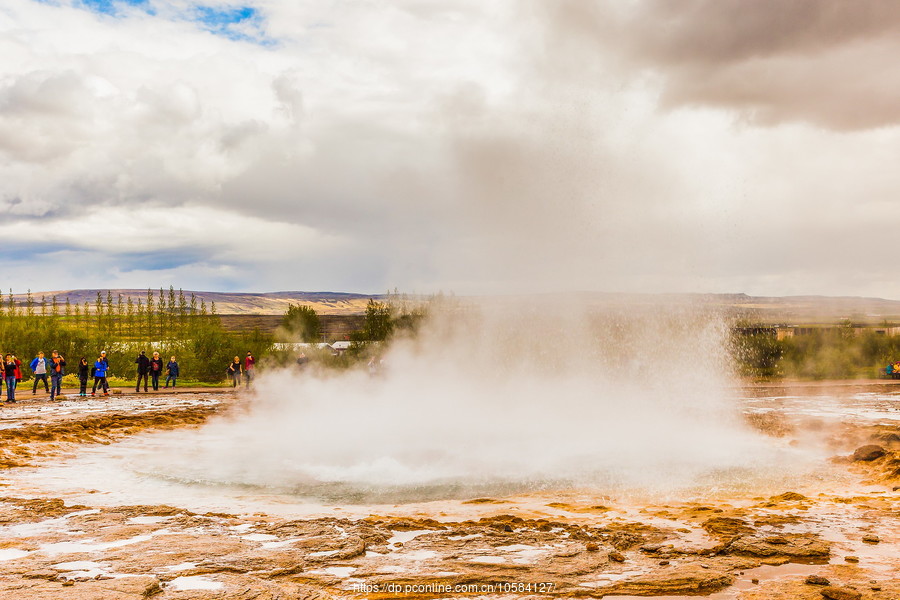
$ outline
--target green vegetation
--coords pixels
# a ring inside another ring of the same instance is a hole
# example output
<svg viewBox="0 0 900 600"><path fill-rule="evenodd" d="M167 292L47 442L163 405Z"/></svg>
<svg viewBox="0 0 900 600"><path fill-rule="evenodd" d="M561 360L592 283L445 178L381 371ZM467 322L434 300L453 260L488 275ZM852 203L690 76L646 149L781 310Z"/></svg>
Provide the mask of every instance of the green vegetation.
<svg viewBox="0 0 900 600"><path fill-rule="evenodd" d="M773 333L736 333L732 335L731 345L737 371L744 376L767 379L781 378L818 379L864 378L875 377L888 363L900 360L900 336L888 336L869 328L854 328L847 322L839 326L814 329L803 334L778 340Z"/></svg>
<svg viewBox="0 0 900 600"><path fill-rule="evenodd" d="M5 302L0 303L0 347L3 353L15 353L24 364L23 375L28 379L31 374L27 365L38 351L58 350L67 360L67 372L73 373L82 355L93 365L101 350L107 350L112 375L134 381L135 374L134 358L142 349L148 352L159 351L165 361L175 354L181 368L180 382L218 382L224 378L224 370L234 354L243 355L249 350L260 356L271 352L272 337L257 330L249 332L229 332L222 328L214 302L210 306L171 287L167 292L161 288L157 294L148 289L146 297L135 302L131 299L115 298L108 291L105 297L99 291L95 301L79 305L58 297L34 299L29 291L24 303L14 303L12 289Z"/></svg>
<svg viewBox="0 0 900 600"><path fill-rule="evenodd" d="M321 329L320 319L314 309L310 306L289 304L288 308L282 319L280 326L289 337L293 340L298 340L304 342L316 342L320 341Z"/></svg>
<svg viewBox="0 0 900 600"><path fill-rule="evenodd" d="M98 293L94 302L71 303L68 298L46 297L34 298L29 291L24 302L14 302L12 289L6 299L0 298L0 351L14 353L23 363L23 376L27 381L32 375L28 365L37 352L57 350L66 358L68 374L64 380L65 386L77 385L75 374L79 360L83 355L92 366L102 349L108 351L113 385L129 385L135 381L135 358L140 351L159 351L165 362L174 354L180 365L179 385L215 385L225 380L225 369L234 356L244 357L247 351L253 352L260 366L288 366L294 363L298 352L292 349L277 349L274 335L257 329L246 331L229 331L223 327L214 303L209 305L170 286L168 290L147 291L146 296L137 300ZM416 328L425 314L420 303L409 302L406 297L394 294L385 302L370 301L362 329L352 334L350 351L336 355L328 348L310 347L304 350L310 361L327 368L346 368L368 358L378 345ZM315 342L321 340L321 327L318 315L310 306L290 305L282 319L278 337L291 341Z"/></svg>

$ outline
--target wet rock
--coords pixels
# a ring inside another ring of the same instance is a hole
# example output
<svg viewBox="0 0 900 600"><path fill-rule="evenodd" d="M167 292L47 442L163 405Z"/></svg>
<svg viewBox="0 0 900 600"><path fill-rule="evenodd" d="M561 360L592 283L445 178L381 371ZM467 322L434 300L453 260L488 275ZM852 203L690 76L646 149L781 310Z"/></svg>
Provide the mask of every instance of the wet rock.
<svg viewBox="0 0 900 600"><path fill-rule="evenodd" d="M780 495L771 497L769 501L773 502L800 501L807 501L810 499L805 496L801 494L794 492L787 492Z"/></svg>
<svg viewBox="0 0 900 600"><path fill-rule="evenodd" d="M635 579L617 584L609 588L609 594L635 595L642 596L685 595L708 594L725 588L733 584L734 578L728 574L710 569L704 570L695 565L686 565L664 568L655 573L640 576Z"/></svg>
<svg viewBox="0 0 900 600"><path fill-rule="evenodd" d="M816 585L829 586L830 582L827 578L817 575L810 575L805 579L805 583L811 585Z"/></svg>
<svg viewBox="0 0 900 600"><path fill-rule="evenodd" d="M619 562L623 562L627 559L624 555L617 551L613 551L608 554L608 558L612 561Z"/></svg>
<svg viewBox="0 0 900 600"><path fill-rule="evenodd" d="M823 595L822 596L831 600L860 600L862 596L860 592L851 588L837 587L826 587L819 592Z"/></svg>
<svg viewBox="0 0 900 600"><path fill-rule="evenodd" d="M610 536L609 541L612 546L618 550L627 550L643 542L644 538L638 534L621 531L617 531Z"/></svg>
<svg viewBox="0 0 900 600"><path fill-rule="evenodd" d="M154 581L147 586L142 593L142 598L149 598L154 596L163 592L159 581Z"/></svg>
<svg viewBox="0 0 900 600"><path fill-rule="evenodd" d="M26 572L22 576L28 579L45 579L49 580L53 579L57 576L58 572L54 569L46 568L48 569L40 569Z"/></svg>
<svg viewBox="0 0 900 600"><path fill-rule="evenodd" d="M747 522L741 519L730 517L712 517L704 522L702 526L709 534L723 536L742 535L754 532Z"/></svg>
<svg viewBox="0 0 900 600"><path fill-rule="evenodd" d="M354 537L349 539L343 549L333 556L335 558L344 560L357 557L365 553L366 548L366 544L364 540L358 537Z"/></svg>
<svg viewBox="0 0 900 600"><path fill-rule="evenodd" d="M862 537L862 541L866 543L873 544L877 544L881 542L881 540L879 536L872 534L867 534Z"/></svg>
<svg viewBox="0 0 900 600"><path fill-rule="evenodd" d="M862 461L866 462L875 460L883 456L887 453L883 447L876 445L865 445L855 450L852 456L853 461Z"/></svg>
<svg viewBox="0 0 900 600"><path fill-rule="evenodd" d="M821 560L827 559L830 554L830 544L817 538L814 534L786 534L775 538L776 543L772 543L772 537L760 539L761 538L745 537L739 538L732 542L725 550L729 554L760 557L781 557L790 559Z"/></svg>

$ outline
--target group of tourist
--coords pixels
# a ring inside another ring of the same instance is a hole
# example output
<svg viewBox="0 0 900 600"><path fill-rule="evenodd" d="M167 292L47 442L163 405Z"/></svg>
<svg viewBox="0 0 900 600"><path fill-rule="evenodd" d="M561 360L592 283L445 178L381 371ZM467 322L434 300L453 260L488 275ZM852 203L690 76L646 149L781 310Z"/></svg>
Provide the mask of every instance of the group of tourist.
<svg viewBox="0 0 900 600"><path fill-rule="evenodd" d="M164 388L175 387L180 373L180 367L174 355L165 365L158 351L154 351L151 357L147 357L145 351L141 351L135 360L137 367L137 381L135 391L139 392L143 380L143 391L147 392L151 384L154 391L159 390L159 380L162 374L166 374ZM61 393L62 379L65 374L66 360L58 351L54 350L48 359L42 351L28 364L34 376L32 390L32 395L37 393L38 386L41 382L53 401ZM93 378L93 384L90 396L96 396L98 388L103 396L109 396L109 363L106 351L102 351L92 366L85 356L79 359L77 374L80 384L79 397L87 397L87 383ZM9 353L4 356L3 367L3 377L0 383L0 394L5 384L7 392L6 403L16 403L15 394L18 382L22 381L22 361L18 359L14 353ZM252 352L248 352L244 362L236 355L225 371L235 388L243 382L249 387L255 373L255 359Z"/></svg>
<svg viewBox="0 0 900 600"><path fill-rule="evenodd" d="M61 393L62 380L65 373L66 360L58 351L54 350L48 359L42 350L29 364L34 376L32 394L36 394L38 384L42 382L45 389L50 395L52 400ZM3 377L0 387L6 385L6 403L16 403L15 393L18 384L22 379L22 363L14 353L7 353L3 360Z"/></svg>
<svg viewBox="0 0 900 600"><path fill-rule="evenodd" d="M155 391L159 389L159 379L163 371L163 362L158 351L153 352L153 358L148 358L142 350L134 362L137 364L137 375L136 392L140 392L141 381L144 381L144 391L148 392L148 377L152 386ZM165 388L175 387L180 373L180 369L175 356L171 357L165 368L166 377L165 382Z"/></svg>

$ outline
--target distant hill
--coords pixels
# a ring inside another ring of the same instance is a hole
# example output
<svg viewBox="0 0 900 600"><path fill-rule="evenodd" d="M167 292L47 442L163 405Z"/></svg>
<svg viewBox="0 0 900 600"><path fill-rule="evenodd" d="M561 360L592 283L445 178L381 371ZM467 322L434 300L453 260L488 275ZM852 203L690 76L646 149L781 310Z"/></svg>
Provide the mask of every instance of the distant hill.
<svg viewBox="0 0 900 600"><path fill-rule="evenodd" d="M184 290L184 295L188 298L194 293L198 306L202 299L208 306L214 301L218 314L251 315L281 315L286 311L289 304L302 304L311 306L321 315L342 315L363 314L369 299L381 299L385 296L335 292L311 292L289 291L262 293L243 293L213 292ZM115 300L121 295L124 302L130 297L133 302L141 301L146 303L147 289L84 289L82 290L63 290L31 293L35 303L40 302L42 295L48 304L55 295L59 304L64 304L67 298L74 304L95 303L99 291L104 301L109 291ZM19 305L26 302L26 294L14 294L14 299ZM158 298L159 290L153 292L155 303ZM168 288L163 293L168 297Z"/></svg>
<svg viewBox="0 0 900 600"><path fill-rule="evenodd" d="M650 309L654 306L674 304L704 307L720 310L732 316L765 323L801 324L812 323L830 323L845 320L861 323L900 322L900 301L878 298L809 296L758 297L741 294L635 294L584 292L564 293L563 292L530 297L547 300L563 309L566 300L575 300L598 308L611 307L633 308L642 306ZM213 292L184 290L185 296L195 295L198 305L202 299L208 305L215 301L218 313L225 315L282 315L290 304L302 304L312 306L320 315L362 315L370 299L385 300L387 296L337 292L317 292L287 291L260 293ZM33 293L34 302L40 302L42 295L48 304L54 294L61 305L68 298L71 303L94 303L99 291L104 300L109 290L115 300L120 294L125 302L130 297L134 302L146 300L147 289L86 289L82 290L63 290ZM530 298L519 296L493 296L478 298L483 301L514 302ZM24 294L18 294L13 297L21 305L27 298ZM157 288L154 292L154 302L160 293Z"/></svg>

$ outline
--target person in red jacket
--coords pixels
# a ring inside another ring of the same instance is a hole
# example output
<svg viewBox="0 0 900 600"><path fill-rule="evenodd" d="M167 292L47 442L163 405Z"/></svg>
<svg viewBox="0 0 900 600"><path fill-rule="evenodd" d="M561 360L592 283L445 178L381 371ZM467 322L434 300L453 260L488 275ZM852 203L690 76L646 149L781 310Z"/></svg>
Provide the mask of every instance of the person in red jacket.
<svg viewBox="0 0 900 600"><path fill-rule="evenodd" d="M244 366L244 375L246 387L250 387L251 382L255 375L255 359L252 354L252 352L248 351Z"/></svg>
<svg viewBox="0 0 900 600"><path fill-rule="evenodd" d="M20 381L21 382L22 378L22 374L21 369L22 361L13 353L12 357L15 363L15 367L16 387Z"/></svg>

